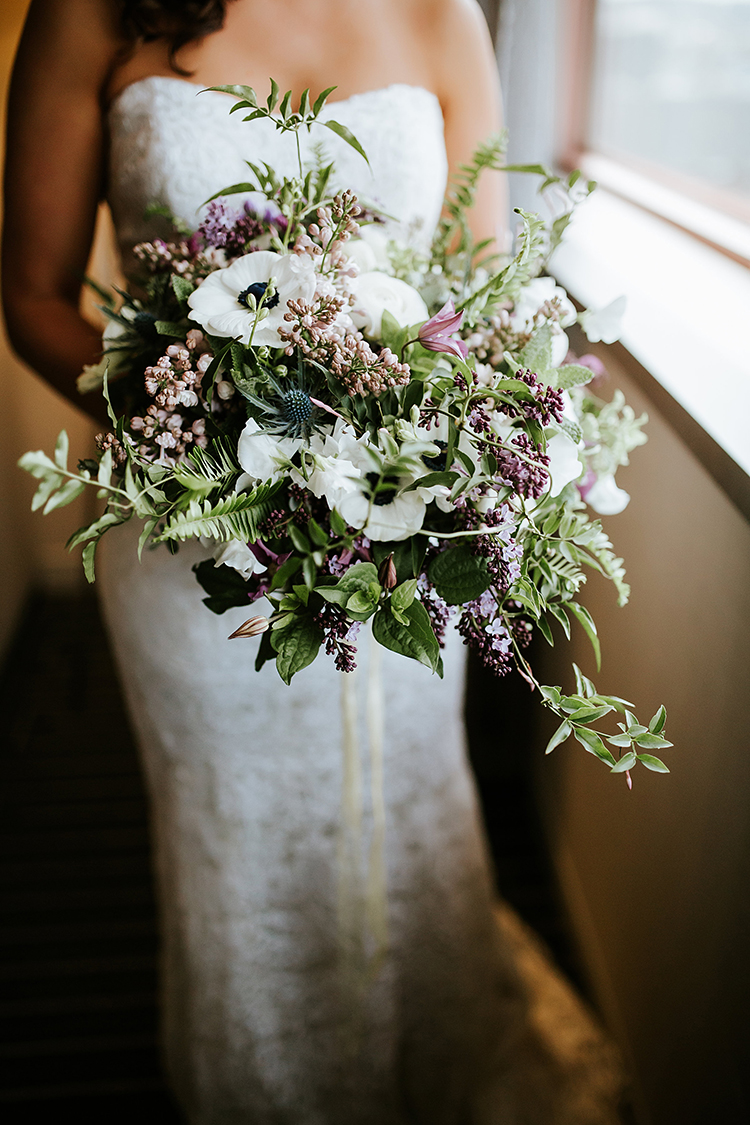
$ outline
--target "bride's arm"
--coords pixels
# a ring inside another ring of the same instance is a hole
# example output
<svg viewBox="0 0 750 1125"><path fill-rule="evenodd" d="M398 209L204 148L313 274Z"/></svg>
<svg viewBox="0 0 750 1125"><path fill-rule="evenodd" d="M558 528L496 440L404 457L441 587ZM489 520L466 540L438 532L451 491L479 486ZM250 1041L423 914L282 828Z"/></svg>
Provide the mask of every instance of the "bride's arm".
<svg viewBox="0 0 750 1125"><path fill-rule="evenodd" d="M435 80L444 114L446 143L451 177L461 164L469 162L478 145L503 127L500 86L493 48L484 17L476 0L440 0L432 7L431 20L435 42L434 58L436 63ZM501 173L488 171L482 174L475 208L469 217L475 240L493 239L495 251L506 251L509 221L506 176Z"/></svg>
<svg viewBox="0 0 750 1125"><path fill-rule="evenodd" d="M115 6L105 0L32 0L15 65L9 101L2 270L5 317L11 344L22 358L79 407L85 404L74 388L84 363L96 362L101 353L101 335L79 315L78 306L82 278L91 245L98 202L102 194L104 170L104 133L101 94L118 47Z"/></svg>

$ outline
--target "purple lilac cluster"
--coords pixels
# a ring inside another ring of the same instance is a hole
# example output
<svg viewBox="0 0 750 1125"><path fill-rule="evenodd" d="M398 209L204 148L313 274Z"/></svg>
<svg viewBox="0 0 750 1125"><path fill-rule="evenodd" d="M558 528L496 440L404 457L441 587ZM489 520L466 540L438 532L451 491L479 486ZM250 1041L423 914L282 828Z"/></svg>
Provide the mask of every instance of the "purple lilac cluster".
<svg viewBox="0 0 750 1125"><path fill-rule="evenodd" d="M523 617L504 619L498 615L497 602L490 591L486 591L481 597L463 606L457 629L465 644L474 651L484 666L499 676L507 674L514 665L514 646L521 649L525 648L531 639L532 625Z"/></svg>
<svg viewBox="0 0 750 1125"><path fill-rule="evenodd" d="M488 443L487 450L493 453L497 461L499 481L511 487L520 495L528 498L537 499L542 495L548 486L549 476L548 469L550 462L549 456L524 433L520 433L511 439L510 444Z"/></svg>
<svg viewBox="0 0 750 1125"><path fill-rule="evenodd" d="M479 535L471 540L470 549L473 554L483 559L495 590L501 594L506 592L521 575L522 547L515 541L514 536L517 527L516 518L510 506L505 503L480 515L473 507L465 506L464 523L467 528L483 526L491 533Z"/></svg>
<svg viewBox="0 0 750 1125"><path fill-rule="evenodd" d="M342 608L330 603L324 603L319 612L313 615L313 619L323 632L326 654L333 655L336 669L342 672L352 672L356 667L355 655L356 647L355 643L360 627L360 622L351 622Z"/></svg>
<svg viewBox="0 0 750 1125"><path fill-rule="evenodd" d="M536 374L527 369L521 369L514 375L515 379L523 382L528 386L533 396L532 400L516 399L513 405L503 402L498 402L496 410L512 418L524 417L525 419L535 421L544 426L549 425L551 421L562 422L564 407L563 392L541 382Z"/></svg>
<svg viewBox="0 0 750 1125"><path fill-rule="evenodd" d="M196 233L205 246L217 250L223 250L228 260L238 257L253 249L252 245L270 233L283 233L288 223L279 210L268 205L262 212L257 210L248 199L239 210L232 208L222 199L211 201L206 207L203 219Z"/></svg>
<svg viewBox="0 0 750 1125"><path fill-rule="evenodd" d="M424 572L419 575L417 584L422 604L428 614L434 632L441 648L445 648L445 636L448 624L456 611L454 607L447 604L438 594L427 576Z"/></svg>

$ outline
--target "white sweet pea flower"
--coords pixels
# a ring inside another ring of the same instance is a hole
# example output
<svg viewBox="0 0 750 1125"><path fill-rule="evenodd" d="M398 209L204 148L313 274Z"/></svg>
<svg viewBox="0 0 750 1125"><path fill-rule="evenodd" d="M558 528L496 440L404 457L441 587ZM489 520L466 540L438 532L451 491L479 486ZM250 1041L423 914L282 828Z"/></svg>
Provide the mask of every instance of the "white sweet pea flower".
<svg viewBox="0 0 750 1125"><path fill-rule="evenodd" d="M221 545L213 555L215 568L225 564L239 572L243 578L248 579L252 574L264 572L267 568L255 556L246 544L237 540L233 540Z"/></svg>
<svg viewBox="0 0 750 1125"><path fill-rule="evenodd" d="M604 515L615 515L621 513L627 506L630 500L630 495L616 484L614 474L602 474L593 485L584 492L584 498L587 504L599 514Z"/></svg>
<svg viewBox="0 0 750 1125"><path fill-rule="evenodd" d="M189 297L190 319L197 321L209 334L236 339L246 345L281 347L282 343L277 331L282 327L289 300L313 301L316 279L312 260L305 255L281 255L271 251L263 250L244 255L226 268L212 272ZM263 308L257 309L271 280L275 291Z"/></svg>
<svg viewBox="0 0 750 1125"><path fill-rule="evenodd" d="M238 459L245 474L257 481L263 482L276 479L285 469L301 444L301 439L275 437L263 431L256 420L251 418L247 421L238 442ZM242 483L242 477L238 485Z"/></svg>
<svg viewBox="0 0 750 1125"><path fill-rule="evenodd" d="M598 310L588 309L579 314L578 319L589 341L593 343L599 341L609 344L616 342L619 338L621 332L622 322L627 303L627 299L624 295L617 298L606 306Z"/></svg>
<svg viewBox="0 0 750 1125"><path fill-rule="evenodd" d="M578 446L565 432L559 432L550 437L548 435L546 453L550 458L549 471L551 483L550 488L550 495L554 497L558 495L568 483L578 479L583 471L583 467L578 456Z"/></svg>
<svg viewBox="0 0 750 1125"><path fill-rule="evenodd" d="M325 497L330 508L337 507L342 499L350 493L357 491L357 482L360 477L360 473L352 462L342 457L313 454L314 469L306 481L302 482L318 498Z"/></svg>
<svg viewBox="0 0 750 1125"><path fill-rule="evenodd" d="M379 338L381 331L383 313L387 310L402 327L423 322L429 318L429 312L423 299L419 293L405 282L377 270L362 274L353 281L355 304L351 312L352 319L357 327L370 337Z"/></svg>
<svg viewBox="0 0 750 1125"><path fill-rule="evenodd" d="M401 541L415 534L421 529L426 508L425 500L415 491L398 493L384 503L373 503L371 509L369 497L358 489L342 498L336 508L342 517L351 527L363 528L365 534L373 541Z"/></svg>

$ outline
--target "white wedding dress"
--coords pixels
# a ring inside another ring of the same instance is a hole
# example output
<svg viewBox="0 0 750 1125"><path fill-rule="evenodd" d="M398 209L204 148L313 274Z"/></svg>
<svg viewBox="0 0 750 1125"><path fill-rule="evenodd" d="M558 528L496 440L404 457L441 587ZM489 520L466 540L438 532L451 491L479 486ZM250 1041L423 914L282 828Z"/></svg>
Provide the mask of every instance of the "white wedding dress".
<svg viewBox="0 0 750 1125"><path fill-rule="evenodd" d="M384 781L388 951L370 979L342 953L342 933L365 915L356 887L372 899L366 852L372 833L372 811L367 793L367 690L375 683L365 636L347 699L356 720L365 779L361 869L349 875L349 923L342 921L341 825L348 815L342 808L342 677L323 653L286 688L271 663L254 672L256 641L226 639L249 612L240 608L217 617L205 608L190 566L208 554L195 544L174 556L161 547L136 558L137 527L125 525L106 538L98 571L103 608L143 756L150 790L162 928L164 1045L170 1079L192 1125L470 1125L489 1075L497 1082L519 1014L515 978L493 920L491 875L467 762L462 719L464 648L451 634L442 681L423 667L380 649L384 708ZM247 178L246 158L294 173L294 144L263 122L244 123L228 113L231 99L175 78L152 77L127 87L111 106L110 202L123 251L154 232L143 211L155 199L192 224L200 204L221 187ZM327 129L302 138L306 153L317 140L337 159L337 180L404 221L415 237L428 239L438 218L447 175L442 119L436 96L422 88L397 84L332 103L326 112L352 129L367 151L371 168ZM517 1120L509 1106L496 1119L510 1125Z"/></svg>

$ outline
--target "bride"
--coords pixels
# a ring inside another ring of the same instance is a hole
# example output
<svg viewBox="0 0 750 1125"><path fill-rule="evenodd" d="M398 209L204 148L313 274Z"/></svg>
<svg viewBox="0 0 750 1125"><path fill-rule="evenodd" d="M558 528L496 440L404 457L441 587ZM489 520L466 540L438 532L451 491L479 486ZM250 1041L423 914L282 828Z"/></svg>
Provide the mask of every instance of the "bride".
<svg viewBox="0 0 750 1125"><path fill-rule="evenodd" d="M128 525L110 538L100 571L103 608L143 755L151 796L163 943L163 1039L168 1075L192 1125L407 1125L443 1125L530 1120L512 1101L508 1058L522 1018L513 968L493 922L491 879L462 741L463 649L449 639L444 682L394 654L362 651L353 684L322 657L286 688L270 665L255 674L253 641L225 639L245 615L238 609L218 619L203 608L191 570L202 549L146 552L140 565ZM5 307L9 333L19 354L74 402L76 376L101 353L99 335L78 313L79 279L86 265L99 198L110 202L126 269L130 246L159 232L144 210L157 201L192 225L204 199L245 175L244 159L266 160L285 173L293 157L275 131L229 116L227 95L197 89L232 82L266 91L269 75L298 98L303 88L337 87L325 112L351 129L367 151L372 169L331 134L325 141L340 180L399 220L410 237L430 241L448 177L499 124L499 93L491 45L476 0L33 0L15 68L10 109L4 260ZM503 181L487 174L471 221L476 238L503 239ZM376 705L379 682L386 702L382 715Z"/></svg>

